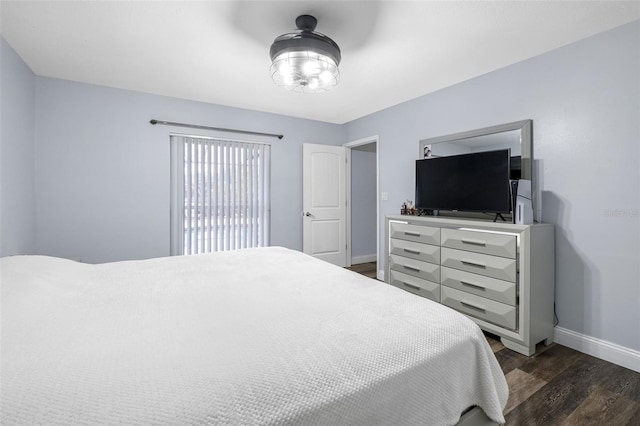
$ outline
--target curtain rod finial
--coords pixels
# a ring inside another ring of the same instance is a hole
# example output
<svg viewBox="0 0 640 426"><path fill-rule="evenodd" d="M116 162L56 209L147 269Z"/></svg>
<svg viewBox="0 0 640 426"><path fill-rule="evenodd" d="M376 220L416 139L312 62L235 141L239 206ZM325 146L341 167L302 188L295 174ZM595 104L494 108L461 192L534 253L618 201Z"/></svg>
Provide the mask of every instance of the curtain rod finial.
<svg viewBox="0 0 640 426"><path fill-rule="evenodd" d="M150 124L154 125L157 124L158 121L156 119L152 119L151 121L150 119Z"/></svg>

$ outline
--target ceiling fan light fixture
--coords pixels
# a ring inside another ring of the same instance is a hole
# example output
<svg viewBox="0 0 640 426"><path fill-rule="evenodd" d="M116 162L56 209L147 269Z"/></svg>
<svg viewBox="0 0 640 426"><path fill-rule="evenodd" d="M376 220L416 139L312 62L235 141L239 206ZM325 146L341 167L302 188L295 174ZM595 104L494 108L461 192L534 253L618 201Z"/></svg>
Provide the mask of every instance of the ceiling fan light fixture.
<svg viewBox="0 0 640 426"><path fill-rule="evenodd" d="M307 93L315 93L330 90L339 82L339 72L338 68L341 58L340 48L332 39L315 31L317 20L311 15L301 15L296 20L297 30L291 33L284 34L276 38L270 48L270 55L272 62L270 69L271 76L276 85L283 87L291 91Z"/></svg>

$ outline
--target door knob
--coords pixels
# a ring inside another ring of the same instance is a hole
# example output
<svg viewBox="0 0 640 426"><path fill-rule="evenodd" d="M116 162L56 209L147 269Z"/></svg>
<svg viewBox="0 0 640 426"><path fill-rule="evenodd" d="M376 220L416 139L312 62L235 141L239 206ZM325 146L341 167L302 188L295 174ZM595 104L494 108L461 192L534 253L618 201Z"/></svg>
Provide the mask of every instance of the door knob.
<svg viewBox="0 0 640 426"><path fill-rule="evenodd" d="M313 215L309 212L305 212L304 215L308 217L312 216Z"/></svg>

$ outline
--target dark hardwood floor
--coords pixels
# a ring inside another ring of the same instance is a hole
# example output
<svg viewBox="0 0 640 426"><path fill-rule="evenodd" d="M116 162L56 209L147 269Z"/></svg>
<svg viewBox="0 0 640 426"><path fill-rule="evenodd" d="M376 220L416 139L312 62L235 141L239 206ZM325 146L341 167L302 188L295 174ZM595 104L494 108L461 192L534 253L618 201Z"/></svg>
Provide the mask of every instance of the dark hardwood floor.
<svg viewBox="0 0 640 426"><path fill-rule="evenodd" d="M506 425L513 426L545 425L582 426L636 426L640 425L640 373L616 365L557 344L553 344L549 346L539 345L535 354L529 358L504 347L497 337L486 334L489 343L506 377L510 393L505 411ZM377 264L373 263L354 265L350 269L374 278Z"/></svg>
<svg viewBox="0 0 640 426"><path fill-rule="evenodd" d="M640 425L640 373L616 365L557 344L546 347L540 344L536 353L531 358L507 349L494 337L487 335L488 340L505 375L509 386L510 394L505 413L506 425Z"/></svg>
<svg viewBox="0 0 640 426"><path fill-rule="evenodd" d="M375 279L377 276L377 266L376 262L367 262L369 263L364 263L352 265L351 267L347 268L353 271L369 277Z"/></svg>

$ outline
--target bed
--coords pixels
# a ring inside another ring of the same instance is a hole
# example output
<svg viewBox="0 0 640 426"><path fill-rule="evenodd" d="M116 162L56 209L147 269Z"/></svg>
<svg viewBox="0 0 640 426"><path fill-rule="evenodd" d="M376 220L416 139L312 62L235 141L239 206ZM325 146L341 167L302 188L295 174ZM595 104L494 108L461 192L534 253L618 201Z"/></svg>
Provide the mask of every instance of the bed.
<svg viewBox="0 0 640 426"><path fill-rule="evenodd" d="M451 425L481 413L485 422L505 423L502 413L508 394L505 378L480 329L472 321L450 309L391 286L285 248L274 247L91 265L45 256L15 256L1 259L2 291L1 425L45 424L50 425L101 424L152 425L213 424L260 425Z"/></svg>

